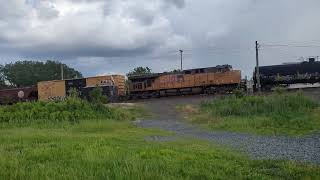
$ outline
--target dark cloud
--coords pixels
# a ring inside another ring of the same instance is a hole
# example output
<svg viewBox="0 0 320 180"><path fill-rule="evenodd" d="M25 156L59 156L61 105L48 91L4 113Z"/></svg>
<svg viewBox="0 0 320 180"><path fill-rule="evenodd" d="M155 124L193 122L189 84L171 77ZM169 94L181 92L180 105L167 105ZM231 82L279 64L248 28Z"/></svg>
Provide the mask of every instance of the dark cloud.
<svg viewBox="0 0 320 180"><path fill-rule="evenodd" d="M43 3L40 2L37 6L36 8L37 8L39 18L47 20L51 19L56 18L59 16L59 11L55 9L54 5L48 2L46 4L45 2Z"/></svg>
<svg viewBox="0 0 320 180"><path fill-rule="evenodd" d="M185 0L164 0L165 2L173 4L178 8L184 8L185 6Z"/></svg>
<svg viewBox="0 0 320 180"><path fill-rule="evenodd" d="M26 0L0 0L0 59L3 63L7 57L36 58L42 59L51 58L62 60L75 66L89 75L100 74L108 72L126 72L135 66L149 66L156 71L165 71L179 67L179 58L178 49L184 49L184 67L190 68L211 66L228 63L239 69L243 69L243 74L252 75L255 59L254 43L257 39L260 43L309 44L319 44L318 31L320 24L317 20L320 16L320 1L316 0L301 1L297 0L270 0L266 1L248 0L237 1L231 0L152 0ZM307 57L317 55L319 48L265 48L261 47L261 64L274 64L297 60L301 56Z"/></svg>
<svg viewBox="0 0 320 180"><path fill-rule="evenodd" d="M153 50L148 47L142 47L130 49L118 49L111 47L107 48L105 47L87 46L79 45L75 47L66 47L66 46L62 48L57 45L45 45L47 46L43 46L36 48L39 50L35 51L33 46L31 49L25 49L25 48L20 50L22 56L26 58L32 58L34 57L39 59L48 57L60 59L62 57L66 59L82 57L107 57L111 58L114 57L123 58L139 56L139 55L146 54L152 51Z"/></svg>
<svg viewBox="0 0 320 180"><path fill-rule="evenodd" d="M24 11L29 13L7 24L0 28L3 32L0 36L4 41L0 42L1 47L0 52L8 54L15 52L18 55L25 57L96 57L128 57L152 53L155 49L170 44L187 42L182 37L176 38L180 35L175 34L171 28L169 19L163 16L164 10L162 6L163 1L151 2L145 0L131 1L101 1L97 0L93 1L65 1L61 0L29 1L26 3L22 3L23 1L16 0L16 4L14 5L3 2L6 6L1 6L7 8L10 6L12 11L18 4ZM15 23L20 28L12 28ZM106 14L106 7L111 10ZM168 43L169 40L178 42L172 42ZM5 16L12 16L10 13Z"/></svg>
<svg viewBox="0 0 320 180"><path fill-rule="evenodd" d="M24 18L22 17L25 16L27 12L25 6L24 2L23 2L20 0L13 0L9 1L5 0L0 0L0 6L1 4L0 11L0 21L12 21L16 20L20 18Z"/></svg>
<svg viewBox="0 0 320 180"><path fill-rule="evenodd" d="M178 14L170 14L171 20L178 34L185 34L190 37L194 48L189 52L193 54L194 59L191 63L189 67L206 66L227 63L232 64L234 67L243 69L243 75L251 75L255 64L255 57L254 44L256 40L262 43L303 44L320 44L320 40L316 43L315 40L319 39L316 30L320 28L320 22L315 20L320 16L320 12L317 10L320 5L320 1L312 0L308 1L288 0L253 1L253 0L234 1L230 0L218 1L201 1L202 3L190 0L186 2L186 7ZM263 65L297 61L300 56L306 57L317 55L318 48L262 48L260 54L261 64Z"/></svg>

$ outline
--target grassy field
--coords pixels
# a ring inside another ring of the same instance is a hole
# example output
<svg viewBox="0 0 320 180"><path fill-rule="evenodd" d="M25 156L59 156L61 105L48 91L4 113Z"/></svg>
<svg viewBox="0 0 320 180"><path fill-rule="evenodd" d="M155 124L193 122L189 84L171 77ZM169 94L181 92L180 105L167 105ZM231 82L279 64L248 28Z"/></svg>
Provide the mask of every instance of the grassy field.
<svg viewBox="0 0 320 180"><path fill-rule="evenodd" d="M40 116L31 115L24 120L23 115L13 118L2 109L10 108L13 117L17 113L27 113L39 104L27 104L1 108L6 117L10 117L8 122L2 114L0 133L0 179L316 179L320 177L320 167L316 166L285 161L265 161L251 160L244 155L232 151L228 149L199 140L181 139L169 142L151 142L144 139L148 136L163 136L171 134L155 130L137 128L130 122L145 113L139 108L131 107L130 110L121 108L98 107L82 102L68 102L53 104L40 104L46 108L42 110L53 113L61 111L72 113L64 103L78 104L72 107L76 109L85 105L95 118L86 119L86 115L78 115L76 120L71 116L67 115L60 120L56 118L52 118L45 113ZM33 117L37 123L31 123ZM17 107L24 107L18 111ZM61 109L52 108L56 106Z"/></svg>
<svg viewBox="0 0 320 180"><path fill-rule="evenodd" d="M73 125L78 123L83 120L94 119L128 120L132 120L138 117L148 115L144 108L139 106L120 108L112 107L103 105L99 103L95 104L87 103L89 102L76 98L70 98L65 101L61 102L35 102L21 103L15 104L11 106L2 106L0 109L0 126L5 127L28 127L32 126L37 127L61 127Z"/></svg>
<svg viewBox="0 0 320 180"><path fill-rule="evenodd" d="M318 104L309 98L300 93L292 93L290 94L276 94L265 96L246 96L241 98L229 97L203 103L198 107L188 105L177 107L180 110L185 113L186 117L194 123L200 124L211 129L244 132L248 132L260 134L277 135L303 135L318 132L320 131L320 109Z"/></svg>

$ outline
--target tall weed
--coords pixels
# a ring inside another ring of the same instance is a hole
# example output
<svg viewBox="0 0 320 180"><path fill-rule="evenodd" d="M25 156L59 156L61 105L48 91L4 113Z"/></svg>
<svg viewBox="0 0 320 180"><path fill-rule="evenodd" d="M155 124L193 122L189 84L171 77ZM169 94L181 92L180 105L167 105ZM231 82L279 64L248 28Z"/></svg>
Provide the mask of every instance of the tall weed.
<svg viewBox="0 0 320 180"><path fill-rule="evenodd" d="M39 123L52 122L50 123L63 122L76 123L81 120L92 119L112 119L116 120L129 119L128 114L117 109L105 106L102 104L92 104L84 100L76 98L69 98L65 101L61 102L34 102L20 103L9 106L4 106L0 107L0 123L6 123L20 125L31 124L36 122Z"/></svg>
<svg viewBox="0 0 320 180"><path fill-rule="evenodd" d="M319 106L316 102L300 93L293 93L289 94L275 93L276 94L265 96L246 96L242 98L231 97L204 103L200 107L200 111L197 116L193 117L195 122L208 124L212 129L220 129L233 131L252 132L263 134L271 134L276 135L280 134L291 135L300 135L312 133L319 131L320 127L320 110Z"/></svg>
<svg viewBox="0 0 320 180"><path fill-rule="evenodd" d="M200 106L203 111L210 112L215 115L224 116L242 116L265 115L287 115L293 113L299 113L308 112L318 107L318 104L311 99L305 96L301 93L297 93L293 94L276 94L268 96L248 96L241 98L229 97L222 99L204 103Z"/></svg>

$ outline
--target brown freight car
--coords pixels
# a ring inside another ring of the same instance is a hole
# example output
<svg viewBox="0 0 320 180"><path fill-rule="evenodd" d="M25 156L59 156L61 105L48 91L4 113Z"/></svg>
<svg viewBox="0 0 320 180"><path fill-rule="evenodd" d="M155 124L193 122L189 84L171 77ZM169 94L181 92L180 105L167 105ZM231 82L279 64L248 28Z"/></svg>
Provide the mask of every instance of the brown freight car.
<svg viewBox="0 0 320 180"><path fill-rule="evenodd" d="M223 66L185 70L181 72L173 73L157 73L140 75L136 76L132 76L128 77L131 82L130 85L130 93L132 97L144 98L149 97L156 97L168 95L190 94L199 93L204 93L211 94L219 92L229 92L233 90L239 86L241 81L241 71L237 70L232 70L232 67L229 65L221 65Z"/></svg>
<svg viewBox="0 0 320 180"><path fill-rule="evenodd" d="M0 104L4 105L9 104L13 104L19 102L33 101L37 100L37 88L34 86L30 87L16 88L8 89L4 89L0 90Z"/></svg>
<svg viewBox="0 0 320 180"><path fill-rule="evenodd" d="M38 90L38 98L40 101L57 100L61 100L65 98L67 94L66 93L66 84L65 80L55 80L53 81L46 81L38 82L38 86L37 84Z"/></svg>
<svg viewBox="0 0 320 180"><path fill-rule="evenodd" d="M38 85L39 96L39 100L43 101L54 100L62 100L67 97L71 89L76 89L80 93L80 97L84 98L88 98L88 94L93 88L98 86L102 88L104 95L108 96L110 100L114 100L118 98L117 97L125 95L125 76L119 75L111 75L107 76L102 76L74 79L60 80L39 82Z"/></svg>
<svg viewBox="0 0 320 180"><path fill-rule="evenodd" d="M99 76L86 78L86 84L88 87L101 86L103 85L112 83L113 84L117 87L118 91L118 96L125 96L125 76L121 75L108 75L106 76Z"/></svg>

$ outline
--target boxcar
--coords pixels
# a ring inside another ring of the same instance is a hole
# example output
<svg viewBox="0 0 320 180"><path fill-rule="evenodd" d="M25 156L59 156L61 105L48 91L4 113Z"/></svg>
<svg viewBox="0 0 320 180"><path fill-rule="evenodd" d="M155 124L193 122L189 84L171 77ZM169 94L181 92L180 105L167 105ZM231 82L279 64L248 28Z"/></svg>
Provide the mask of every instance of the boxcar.
<svg viewBox="0 0 320 180"><path fill-rule="evenodd" d="M80 94L80 98L87 98L91 90L95 87L101 87L103 90L103 95L109 96L109 100L116 100L117 97L125 95L125 76L119 75L112 75L108 76L103 76L74 79L62 80L48 81L38 82L38 92L39 100L43 101L54 100L62 100L69 95L71 89L76 89Z"/></svg>
<svg viewBox="0 0 320 180"><path fill-rule="evenodd" d="M38 95L37 92L37 88L34 86L30 87L16 88L8 89L4 89L0 90L0 104L4 105L7 104L13 104L19 102L33 101L37 100Z"/></svg>
<svg viewBox="0 0 320 180"><path fill-rule="evenodd" d="M130 81L130 96L134 98L140 98L155 97L171 95L190 94L205 93L209 94L218 93L224 93L232 91L240 85L241 79L241 71L237 70L232 70L232 67L229 65L222 65L222 66L194 69L185 70L181 72L171 73L159 73L147 74L127 77Z"/></svg>

